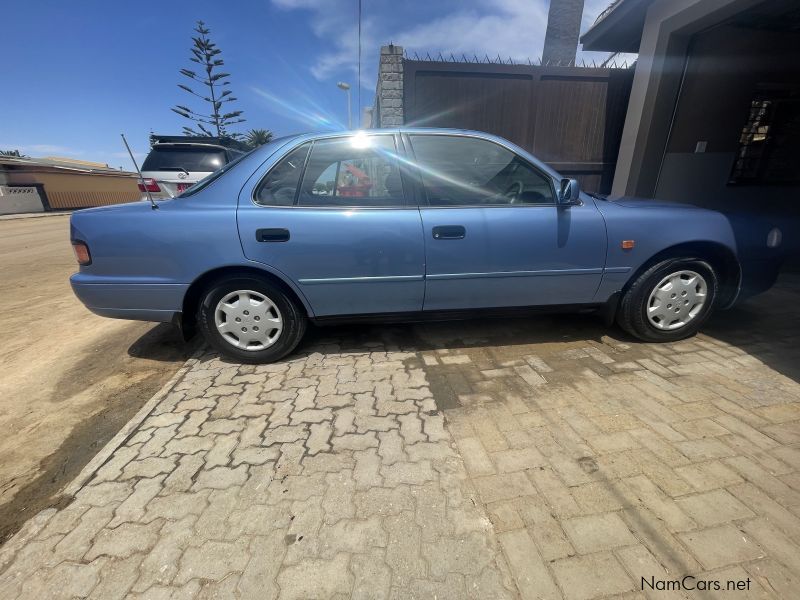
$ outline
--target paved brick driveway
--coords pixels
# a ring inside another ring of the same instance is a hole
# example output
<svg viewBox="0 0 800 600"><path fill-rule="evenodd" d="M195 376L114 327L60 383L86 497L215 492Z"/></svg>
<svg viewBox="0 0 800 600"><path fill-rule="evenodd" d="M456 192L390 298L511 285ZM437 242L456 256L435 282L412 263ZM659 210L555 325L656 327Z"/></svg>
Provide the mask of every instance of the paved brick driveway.
<svg viewBox="0 0 800 600"><path fill-rule="evenodd" d="M352 598L586 598L642 595L642 579L661 581L693 575L699 579L749 581L749 592L719 592L720 597L794 598L800 588L800 354L800 278L789 275L777 289L753 303L716 318L703 336L675 345L648 345L611 337L589 317L571 316L417 326L327 329L315 332L299 354L282 364L256 367L225 364L210 354L194 360L174 387L63 510L40 513L0 551L0 598L86 597ZM646 591L644 597L694 597L692 593Z"/></svg>

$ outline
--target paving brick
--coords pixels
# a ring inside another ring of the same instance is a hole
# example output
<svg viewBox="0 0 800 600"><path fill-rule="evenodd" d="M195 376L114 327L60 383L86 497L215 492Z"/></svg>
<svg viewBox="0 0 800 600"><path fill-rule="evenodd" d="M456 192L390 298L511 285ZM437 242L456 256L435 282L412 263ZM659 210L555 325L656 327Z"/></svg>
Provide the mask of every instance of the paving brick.
<svg viewBox="0 0 800 600"><path fill-rule="evenodd" d="M232 572L241 572L247 564L249 557L246 543L240 542L225 542L210 540L199 546L192 546L186 549L180 562L180 566L175 578L175 582L180 584L199 577L216 581L220 581Z"/></svg>
<svg viewBox="0 0 800 600"><path fill-rule="evenodd" d="M613 433L604 434L593 436L586 441L599 453L609 453L632 449L639 447L639 442L626 431L621 431Z"/></svg>
<svg viewBox="0 0 800 600"><path fill-rule="evenodd" d="M85 555L85 560L91 561L100 556L108 556L122 558L127 558L136 553L145 552L154 546L158 539L157 533L161 526L160 522L154 522L148 525L136 523L124 523L113 529L105 528L95 537L94 542L89 550Z"/></svg>
<svg viewBox="0 0 800 600"><path fill-rule="evenodd" d="M734 450L722 440L718 438L703 438L705 439L689 440L675 443L676 448L691 461L697 462L729 457L735 454Z"/></svg>
<svg viewBox="0 0 800 600"><path fill-rule="evenodd" d="M388 534L387 546L385 556L386 563L390 568L393 574L393 580L397 585L405 586L412 580L425 577L426 569L425 563L421 556L421 533L419 528L414 522L414 513L409 511L387 517L384 521L384 527Z"/></svg>
<svg viewBox="0 0 800 600"><path fill-rule="evenodd" d="M175 458L149 457L142 460L134 460L130 462L125 466L119 479L124 480L140 477L147 478L151 478L161 474L170 473L175 467Z"/></svg>
<svg viewBox="0 0 800 600"><path fill-rule="evenodd" d="M644 507L638 506L625 508L621 513L621 517L634 535L656 558L663 565L672 573L695 573L701 571L701 566L685 547L655 514Z"/></svg>
<svg viewBox="0 0 800 600"><path fill-rule="evenodd" d="M0 550L0 597L50 597L54 591L93 597L368 597L372 598L659 597L638 586L643 573L663 578L688 573L705 577L754 578L750 597L791 597L797 585L800 526L800 385L771 368L771 356L793 353L794 336L757 331L726 333L726 343L705 334L678 344L625 344L604 335L601 343L567 337L556 344L531 342L528 325L501 323L421 325L415 333L435 350L415 351L416 336L394 328L318 331L297 353L274 365L230 365L209 352L197 360L67 508L36 520Z"/></svg>
<svg viewBox="0 0 800 600"><path fill-rule="evenodd" d="M238 444L239 440L237 434L217 435L214 440L214 444L205 456L205 467L208 469L218 466L229 464L231 454Z"/></svg>
<svg viewBox="0 0 800 600"><path fill-rule="evenodd" d="M579 514L580 510L577 504L567 488L553 472L547 469L535 469L528 472L529 477L535 484L538 489L546 499L554 512L560 516L570 516Z"/></svg>
<svg viewBox="0 0 800 600"><path fill-rule="evenodd" d="M390 465L381 467L380 472L387 486L392 487L400 484L421 485L436 478L432 469L430 461L424 460L417 462L400 462Z"/></svg>
<svg viewBox="0 0 800 600"><path fill-rule="evenodd" d="M505 450L492 453L491 458L500 473L507 473L525 470L543 466L547 464L547 462L537 449L531 446L522 448Z"/></svg>
<svg viewBox="0 0 800 600"><path fill-rule="evenodd" d="M769 582L764 586L757 578L753 578L745 569L743 565L737 565L702 575L702 579L712 579L720 582L720 591L713 590L708 593L709 597L718 600L733 596L750 600L774 597L772 593L775 589Z"/></svg>
<svg viewBox="0 0 800 600"><path fill-rule="evenodd" d="M350 566L353 576L352 600L381 600L389 597L391 582L391 571L380 556L366 555L355 555L351 558Z"/></svg>
<svg viewBox="0 0 800 600"><path fill-rule="evenodd" d="M483 535L474 531L473 533L457 537L445 536L433 541L423 542L421 552L429 566L431 576L436 580L440 580L450 573L461 573L468 581L486 568L492 566L494 562L493 548L487 545Z"/></svg>
<svg viewBox="0 0 800 600"><path fill-rule="evenodd" d="M707 491L744 482L743 479L734 471L717 460L694 464L675 468L675 472L688 482L696 491Z"/></svg>
<svg viewBox="0 0 800 600"><path fill-rule="evenodd" d="M624 499L617 490L617 486L615 483L603 481L589 483L575 487L570 490L573 498L578 505L581 512L586 513L610 512L622 508Z"/></svg>
<svg viewBox="0 0 800 600"><path fill-rule="evenodd" d="M695 527L695 523L689 515L672 498L665 494L646 476L641 475L623 480L625 488L628 492L629 505L636 501L640 503L655 515L672 531L684 531Z"/></svg>
<svg viewBox="0 0 800 600"><path fill-rule="evenodd" d="M763 558L765 554L761 547L748 535L744 534L738 529L731 524L680 534L677 535L706 569L713 569L745 561Z"/></svg>
<svg viewBox="0 0 800 600"><path fill-rule="evenodd" d="M113 504L91 508L82 515L78 524L73 527L67 535L60 539L54 549L56 554L64 560L78 560L88 551L96 535L106 526L113 516Z"/></svg>
<svg viewBox="0 0 800 600"><path fill-rule="evenodd" d="M750 563L745 567L747 571L755 580L759 582L762 588L773 590L775 595L779 598L791 598L797 593L798 585L800 585L800 575L791 571L776 561L769 559L762 560Z"/></svg>
<svg viewBox="0 0 800 600"><path fill-rule="evenodd" d="M546 599L560 600L561 595L546 567L535 545L525 529L500 533L498 537L510 567L512 575L522 598L531 600Z"/></svg>
<svg viewBox="0 0 800 600"><path fill-rule="evenodd" d="M705 526L715 525L731 521L752 517L756 514L748 508L727 491L721 489L705 493L678 498L676 502L682 509L686 513L700 525Z"/></svg>
<svg viewBox="0 0 800 600"><path fill-rule="evenodd" d="M587 600L598 597L627 592L634 589L634 585L620 564L611 553L603 552L584 556L567 558L554 562L551 567L557 581L567 600Z"/></svg>
<svg viewBox="0 0 800 600"><path fill-rule="evenodd" d="M783 564L796 574L800 573L800 547L792 540L777 526L764 517L745 521L740 526L742 531L748 536L756 541L770 556ZM759 558L764 558L762 554Z"/></svg>
<svg viewBox="0 0 800 600"><path fill-rule="evenodd" d="M563 527L575 548L580 553L585 554L633 544L637 542L625 524L615 512L602 514L579 517L563 520Z"/></svg>
<svg viewBox="0 0 800 600"><path fill-rule="evenodd" d="M640 588L648 598L654 598L674 596L683 596L679 593L675 595L674 591L662 592L651 590L641 580L662 581L672 579L671 575L644 545L638 544L615 550L615 554L633 580L638 583Z"/></svg>
<svg viewBox="0 0 800 600"><path fill-rule="evenodd" d="M524 473L520 472L512 473L485 476L474 479L475 485L481 498L484 503L489 503L501 500L506 500L528 495L536 495L536 490Z"/></svg>
<svg viewBox="0 0 800 600"><path fill-rule="evenodd" d="M128 592L139 574L139 568L143 559L142 555L133 555L124 559L115 559L107 561L103 564L98 574L98 585L93 588L89 600L120 600L127 597Z"/></svg>
<svg viewBox="0 0 800 600"><path fill-rule="evenodd" d="M217 467L207 470L200 471L196 478L194 486L197 489L209 488L214 489L224 489L243 484L247 477L247 465L241 465L235 468L223 467Z"/></svg>
<svg viewBox="0 0 800 600"><path fill-rule="evenodd" d="M529 386L533 388L537 388L547 384L547 380L539 373L529 366L518 366L513 369L519 377Z"/></svg>
<svg viewBox="0 0 800 600"><path fill-rule="evenodd" d="M792 489L783 482L747 457L739 456L725 459L725 464L733 468L748 481L759 487L771 497L779 503L783 505L795 505L800 504L800 493Z"/></svg>
<svg viewBox="0 0 800 600"><path fill-rule="evenodd" d="M163 487L164 475L152 478L139 480L135 485L133 493L128 496L115 510L115 516L108 526L113 528L124 522L131 521L135 521L141 519L145 512L145 508L154 497L159 494Z"/></svg>

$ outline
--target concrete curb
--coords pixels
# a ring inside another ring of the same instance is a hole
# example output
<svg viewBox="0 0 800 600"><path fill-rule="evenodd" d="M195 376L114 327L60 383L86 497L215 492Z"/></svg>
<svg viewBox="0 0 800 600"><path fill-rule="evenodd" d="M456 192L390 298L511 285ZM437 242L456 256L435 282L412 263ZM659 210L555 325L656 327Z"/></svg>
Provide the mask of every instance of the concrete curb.
<svg viewBox="0 0 800 600"><path fill-rule="evenodd" d="M206 349L202 345L178 370L141 408L121 429L84 467L74 480L64 488L62 495L75 496L80 489L84 487L99 469L110 459L112 454L130 437L141 424L153 411L160 402L192 367L197 363Z"/></svg>

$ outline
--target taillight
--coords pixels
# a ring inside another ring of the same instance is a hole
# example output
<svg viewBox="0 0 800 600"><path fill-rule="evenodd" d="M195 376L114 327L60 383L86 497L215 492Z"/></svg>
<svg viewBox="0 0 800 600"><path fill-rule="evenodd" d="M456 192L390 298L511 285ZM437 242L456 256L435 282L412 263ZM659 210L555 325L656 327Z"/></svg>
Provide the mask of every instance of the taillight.
<svg viewBox="0 0 800 600"><path fill-rule="evenodd" d="M72 245L75 256L78 263L82 266L90 265L92 261L91 260L91 255L88 246L85 242L81 241L72 241Z"/></svg>
<svg viewBox="0 0 800 600"><path fill-rule="evenodd" d="M160 188L158 184L155 179L149 178L145 178L138 183L138 187L140 191L145 192L161 192Z"/></svg>

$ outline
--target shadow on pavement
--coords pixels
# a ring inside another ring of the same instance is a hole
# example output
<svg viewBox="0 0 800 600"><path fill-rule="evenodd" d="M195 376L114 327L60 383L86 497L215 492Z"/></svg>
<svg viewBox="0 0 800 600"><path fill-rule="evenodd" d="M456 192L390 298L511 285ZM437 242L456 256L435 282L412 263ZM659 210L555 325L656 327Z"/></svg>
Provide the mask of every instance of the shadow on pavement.
<svg viewBox="0 0 800 600"><path fill-rule="evenodd" d="M198 336L188 342L184 341L178 328L168 323L161 323L151 328L128 348L128 355L132 357L158 361L173 362L182 358L186 359L191 356L199 338Z"/></svg>
<svg viewBox="0 0 800 600"><path fill-rule="evenodd" d="M793 266L782 272L775 287L766 293L746 301L729 310L716 313L702 331L708 335L742 349L776 371L800 383L800 343L797 339L800 335L800 270Z"/></svg>

